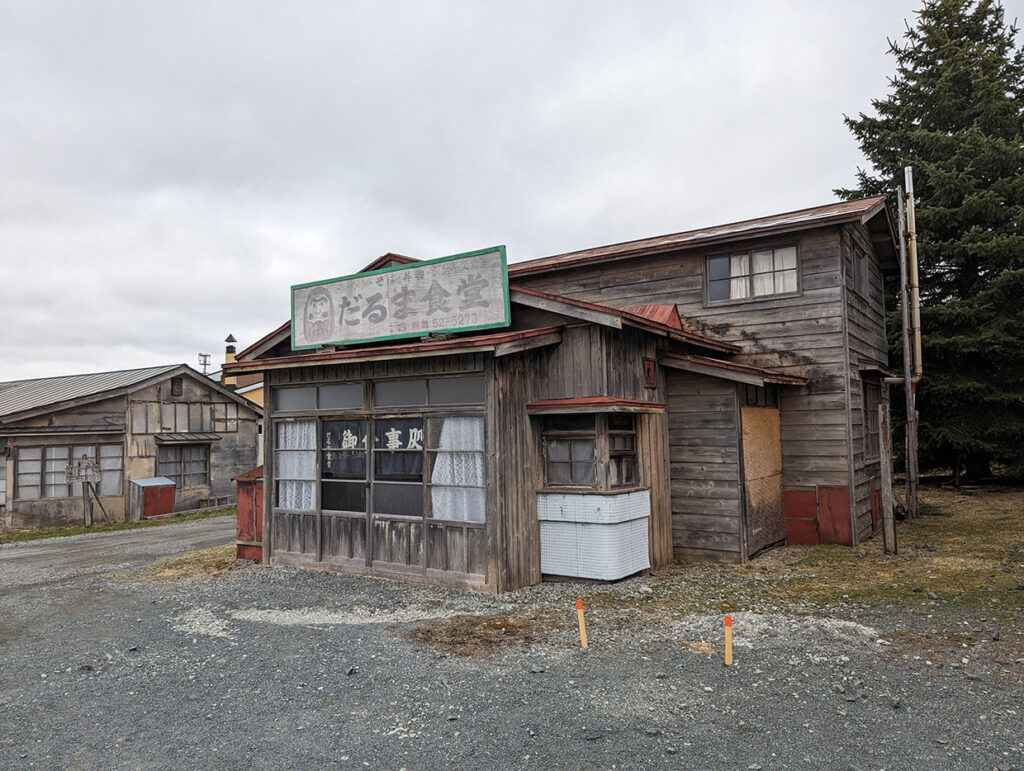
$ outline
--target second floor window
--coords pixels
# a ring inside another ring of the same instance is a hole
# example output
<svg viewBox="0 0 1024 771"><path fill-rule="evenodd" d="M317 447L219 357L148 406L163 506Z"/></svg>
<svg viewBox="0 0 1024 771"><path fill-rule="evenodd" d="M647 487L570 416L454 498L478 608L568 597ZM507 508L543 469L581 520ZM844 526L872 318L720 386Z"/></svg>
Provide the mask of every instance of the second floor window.
<svg viewBox="0 0 1024 771"><path fill-rule="evenodd" d="M790 246L781 248L756 250L724 256L709 257L707 261L708 289L708 301L715 302L792 293L798 291L797 272L797 256L796 247Z"/></svg>

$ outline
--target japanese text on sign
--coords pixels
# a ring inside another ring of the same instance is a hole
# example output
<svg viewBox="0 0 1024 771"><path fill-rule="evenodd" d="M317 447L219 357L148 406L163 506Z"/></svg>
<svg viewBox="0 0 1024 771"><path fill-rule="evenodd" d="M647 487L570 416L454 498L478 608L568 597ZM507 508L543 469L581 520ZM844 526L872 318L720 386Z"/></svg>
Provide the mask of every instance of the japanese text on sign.
<svg viewBox="0 0 1024 771"><path fill-rule="evenodd" d="M486 250L328 281L292 286L292 344L295 349L425 335L429 333L498 327L509 324L507 277L504 246Z"/></svg>

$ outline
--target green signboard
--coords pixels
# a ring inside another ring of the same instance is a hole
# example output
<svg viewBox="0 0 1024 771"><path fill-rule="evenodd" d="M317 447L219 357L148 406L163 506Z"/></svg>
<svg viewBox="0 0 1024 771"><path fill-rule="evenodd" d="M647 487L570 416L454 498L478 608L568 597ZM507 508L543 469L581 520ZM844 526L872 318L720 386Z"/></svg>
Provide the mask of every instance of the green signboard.
<svg viewBox="0 0 1024 771"><path fill-rule="evenodd" d="M505 246L492 248L343 277L291 286L292 324L292 348L298 350L330 345L343 345L422 336L432 333L452 332L503 327L510 323L509 295Z"/></svg>

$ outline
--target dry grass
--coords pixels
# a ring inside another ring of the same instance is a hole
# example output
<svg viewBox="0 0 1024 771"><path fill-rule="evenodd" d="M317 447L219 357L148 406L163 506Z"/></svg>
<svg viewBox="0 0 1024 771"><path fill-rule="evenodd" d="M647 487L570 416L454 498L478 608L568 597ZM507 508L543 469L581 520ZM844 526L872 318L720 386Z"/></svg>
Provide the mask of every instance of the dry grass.
<svg viewBox="0 0 1024 771"><path fill-rule="evenodd" d="M236 560L234 543L223 546L189 552L166 559L147 569L140 574L150 580L159 581L182 580L197 580L209 578L237 568L245 563Z"/></svg>
<svg viewBox="0 0 1024 771"><path fill-rule="evenodd" d="M507 646L525 646L537 641L555 622L554 614L547 612L521 612L508 615L458 615L421 624L407 634L411 639L440 651L475 658L483 658Z"/></svg>
<svg viewBox="0 0 1024 771"><path fill-rule="evenodd" d="M611 608L631 607L681 614L696 612L730 612L756 609L813 612L815 608L859 604L875 607L909 608L932 602L935 608L970 609L993 616L1021 618L1024 598L1024 560L1024 490L997 488L960 493L929 487L922 490L923 517L898 523L898 556L884 554L881 534L855 548L841 546L783 547L769 550L745 565L713 565L705 563L681 563L659 571L648 583L654 592L639 596L612 586L607 590L589 595L590 605Z"/></svg>
<svg viewBox="0 0 1024 771"><path fill-rule="evenodd" d="M1024 595L1017 587L1024 584L1024 491L990 490L964 494L935 488L922 490L923 517L898 524L898 556L885 556L880 535L856 548L821 546L806 548L793 565L798 574L777 590L780 596L797 595L822 604L844 599L854 602L900 604L917 603L933 594L952 604L990 607L992 611L1019 611Z"/></svg>

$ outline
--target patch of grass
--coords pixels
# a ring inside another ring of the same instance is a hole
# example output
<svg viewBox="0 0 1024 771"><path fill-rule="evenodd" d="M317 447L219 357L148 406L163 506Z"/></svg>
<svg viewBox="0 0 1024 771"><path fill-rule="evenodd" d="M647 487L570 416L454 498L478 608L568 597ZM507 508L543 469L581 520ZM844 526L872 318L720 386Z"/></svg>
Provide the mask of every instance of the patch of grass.
<svg viewBox="0 0 1024 771"><path fill-rule="evenodd" d="M502 615L458 615L443 619L421 623L407 634L411 639L440 651L473 658L483 658L507 646L526 646L536 641L538 635L551 628L556 621L555 614L549 612L531 611Z"/></svg>
<svg viewBox="0 0 1024 771"><path fill-rule="evenodd" d="M587 603L594 607L625 608L677 616L698 612L777 611L811 614L826 606L858 605L927 610L970 610L982 615L1020 619L1024 598L1024 552L1024 490L1000 488L974 490L970 496L939 488L921 488L923 517L897 523L898 556L885 555L881 534L854 548L830 545L773 548L742 566L684 562L661 569L646 581L652 592L640 594L614 585L588 595Z"/></svg>
<svg viewBox="0 0 1024 771"><path fill-rule="evenodd" d="M236 560L234 543L223 546L189 552L166 559L142 571L142 575L152 580L192 580L209 578L239 567L245 564Z"/></svg>
<svg viewBox="0 0 1024 771"><path fill-rule="evenodd" d="M34 528L14 528L0 527L0 544L91 533L117 531L162 526L235 514L236 508L232 506L214 510L192 513L164 519L153 519L136 522L110 523L95 524L91 527L77 525Z"/></svg>
<svg viewBox="0 0 1024 771"><path fill-rule="evenodd" d="M858 547L820 546L807 548L795 563L797 576L774 590L778 597L799 596L821 605L841 601L870 604L909 605L932 599L931 594L948 604L988 609L993 612L1019 612L1024 595L1017 587L1024 582L1024 492L1000 490L975 491L970 497L947 490L922 488L922 518L897 524L898 556L884 555L881 535Z"/></svg>

